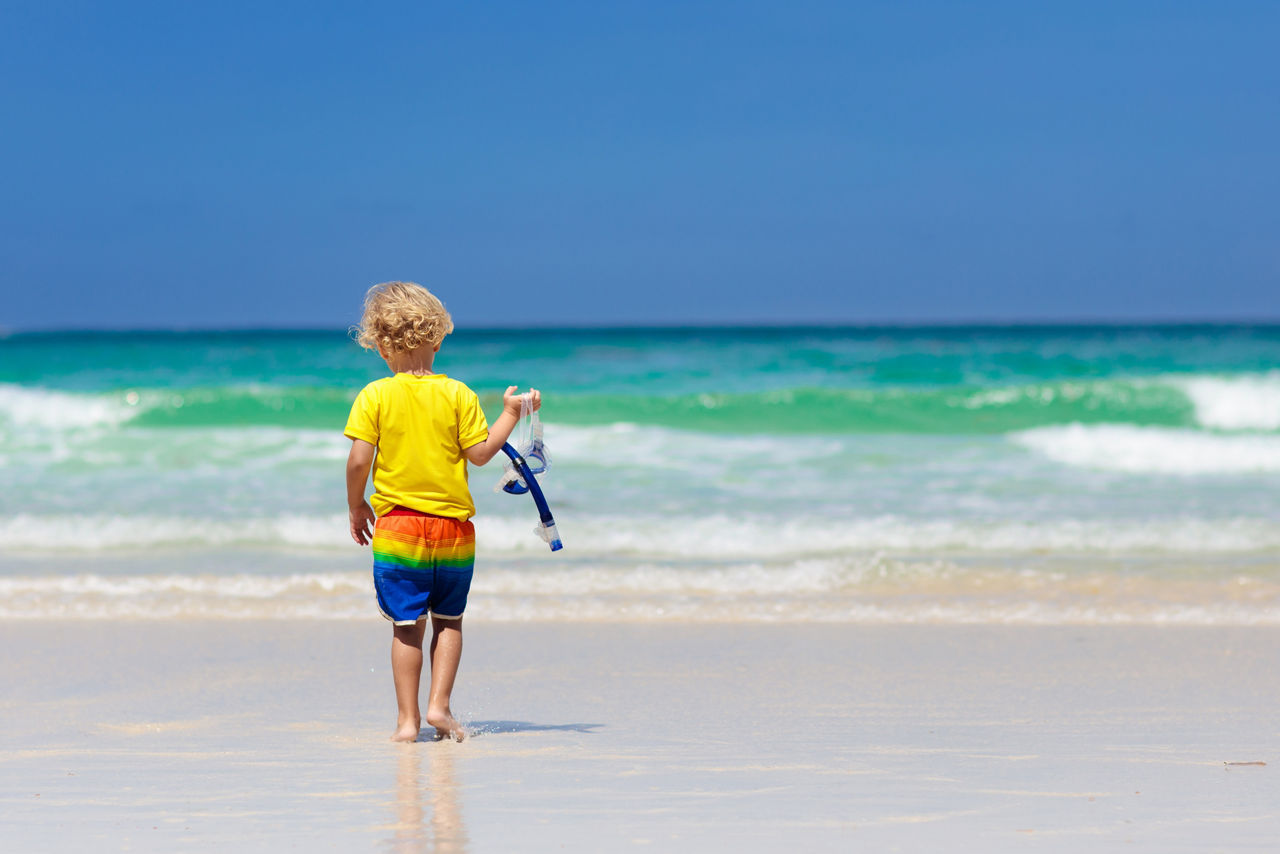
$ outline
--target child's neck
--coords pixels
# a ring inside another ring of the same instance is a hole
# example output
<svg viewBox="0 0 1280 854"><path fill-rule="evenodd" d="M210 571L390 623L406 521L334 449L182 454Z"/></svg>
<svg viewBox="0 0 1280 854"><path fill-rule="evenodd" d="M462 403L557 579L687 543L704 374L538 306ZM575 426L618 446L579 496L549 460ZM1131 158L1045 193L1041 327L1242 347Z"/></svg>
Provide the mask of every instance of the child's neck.
<svg viewBox="0 0 1280 854"><path fill-rule="evenodd" d="M436 350L429 347L421 347L413 351L393 353L386 360L393 373L405 373L417 375L428 375L433 373L432 367Z"/></svg>

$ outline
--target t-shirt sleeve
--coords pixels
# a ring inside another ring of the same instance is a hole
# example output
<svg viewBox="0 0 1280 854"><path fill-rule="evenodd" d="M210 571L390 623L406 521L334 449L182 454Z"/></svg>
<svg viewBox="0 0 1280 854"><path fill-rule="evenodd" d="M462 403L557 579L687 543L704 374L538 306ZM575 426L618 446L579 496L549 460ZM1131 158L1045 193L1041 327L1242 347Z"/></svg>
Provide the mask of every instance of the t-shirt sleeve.
<svg viewBox="0 0 1280 854"><path fill-rule="evenodd" d="M374 445L378 444L380 435L379 426L379 413L378 400L371 384L361 391L354 402L343 434L349 438L362 440Z"/></svg>
<svg viewBox="0 0 1280 854"><path fill-rule="evenodd" d="M489 430L487 421L475 392L465 386L459 393L458 431L459 447L464 450L487 440Z"/></svg>

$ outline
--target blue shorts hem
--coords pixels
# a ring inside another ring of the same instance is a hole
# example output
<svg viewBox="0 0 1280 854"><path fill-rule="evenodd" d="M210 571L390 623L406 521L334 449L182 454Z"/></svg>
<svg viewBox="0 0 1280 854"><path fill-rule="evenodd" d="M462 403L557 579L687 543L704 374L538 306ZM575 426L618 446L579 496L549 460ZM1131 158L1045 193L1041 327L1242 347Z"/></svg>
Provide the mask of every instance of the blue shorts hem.
<svg viewBox="0 0 1280 854"><path fill-rule="evenodd" d="M471 570L460 572L449 570L408 571L398 567L375 566L373 579L378 607L383 616L397 625L409 626L433 616L443 619L460 619L465 611L473 574ZM437 608L442 608L450 613L441 614Z"/></svg>

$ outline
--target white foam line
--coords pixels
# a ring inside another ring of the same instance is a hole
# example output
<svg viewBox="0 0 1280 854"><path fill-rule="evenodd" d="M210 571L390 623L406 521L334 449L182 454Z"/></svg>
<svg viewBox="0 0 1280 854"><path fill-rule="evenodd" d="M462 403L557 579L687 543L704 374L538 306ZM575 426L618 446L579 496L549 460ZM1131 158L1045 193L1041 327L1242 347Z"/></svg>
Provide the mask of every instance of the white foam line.
<svg viewBox="0 0 1280 854"><path fill-rule="evenodd" d="M1268 603L1253 604L1228 601L1168 601L1134 598L1102 602L1038 600L1013 596L983 597L928 594L897 597L816 595L796 596L727 594L669 596L503 594L474 590L467 609L468 619L501 622L568 620L583 622L745 622L768 623L794 621L872 625L898 624L1280 626L1280 608L1273 597ZM0 620L101 619L177 620L182 619L272 619L373 620L378 615L368 579L323 593L303 587L287 588L292 595L215 595L196 593L181 586L135 578L76 590L86 580L78 576L65 584L23 586L24 579L11 579L0 602Z"/></svg>
<svg viewBox="0 0 1280 854"><path fill-rule="evenodd" d="M1224 435L1203 433L1195 430L1113 424L1073 425L1037 428L1010 434L1011 441L1059 463L1076 467L1140 474L1185 475L1233 475L1280 472L1280 435Z"/></svg>
<svg viewBox="0 0 1280 854"><path fill-rule="evenodd" d="M778 520L764 516L714 514L692 519L651 516L567 518L559 524L567 549L555 559L666 559L686 561L777 561L883 552L944 557L950 554L1036 555L1048 553L1077 554L1228 555L1280 551L1280 526L1265 518L1171 518L1145 521L1059 520L1053 522L912 520L896 516ZM52 554L144 551L156 548L202 548L261 547L358 553L349 539L345 515L308 516L304 515L217 520L169 516L59 515L21 514L0 520L0 553ZM475 519L480 557L550 556L545 544L532 533L534 518L524 517L482 516Z"/></svg>
<svg viewBox="0 0 1280 854"><path fill-rule="evenodd" d="M78 394L0 383L0 413L4 420L19 426L49 429L57 431L98 426L113 426L128 420L136 415L138 410L130 405L124 397L117 398L101 394Z"/></svg>
<svg viewBox="0 0 1280 854"><path fill-rule="evenodd" d="M1280 370L1261 374L1231 377L1190 377L1178 383L1194 404L1198 423L1206 427L1227 430L1280 430Z"/></svg>

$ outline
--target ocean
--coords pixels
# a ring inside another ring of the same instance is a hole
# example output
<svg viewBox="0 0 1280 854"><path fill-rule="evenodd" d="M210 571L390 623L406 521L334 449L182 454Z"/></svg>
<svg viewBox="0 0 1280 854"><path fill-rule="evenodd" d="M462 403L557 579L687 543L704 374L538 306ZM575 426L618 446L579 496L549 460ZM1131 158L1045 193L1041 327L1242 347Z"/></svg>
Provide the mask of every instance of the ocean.
<svg viewBox="0 0 1280 854"><path fill-rule="evenodd" d="M435 367L475 388L492 419L508 383L544 391L543 423L553 465L542 482L566 545L554 555L532 532L538 518L529 498L495 493L499 462L471 472L479 547L469 615L484 620L773 621L1015 623L1280 624L1280 326L1010 326L459 331L446 340ZM346 534L343 424L355 393L387 368L339 331L13 333L0 341L0 617L42 619L326 618L376 619L368 557Z"/></svg>

